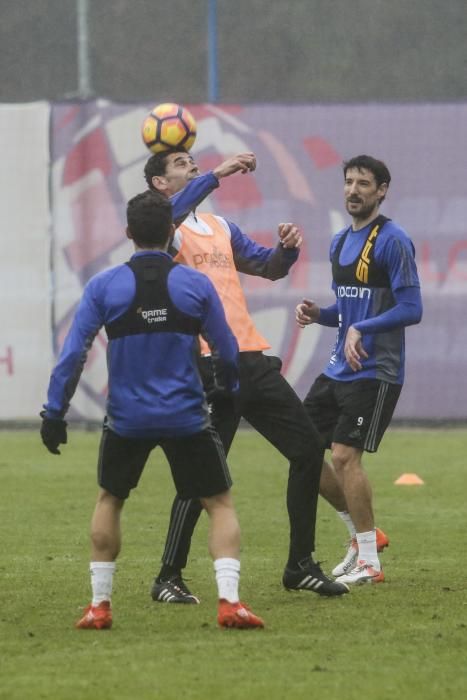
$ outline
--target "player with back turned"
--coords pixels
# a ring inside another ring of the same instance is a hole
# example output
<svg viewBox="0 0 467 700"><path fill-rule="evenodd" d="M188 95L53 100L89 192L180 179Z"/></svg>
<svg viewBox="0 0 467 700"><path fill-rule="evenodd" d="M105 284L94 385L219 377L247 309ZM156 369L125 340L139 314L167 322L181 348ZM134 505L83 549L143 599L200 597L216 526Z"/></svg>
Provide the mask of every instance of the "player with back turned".
<svg viewBox="0 0 467 700"><path fill-rule="evenodd" d="M296 307L296 321L302 327L314 323L338 328L337 340L329 362L323 373L316 379L304 401L304 405L331 452L332 466L325 462L320 492L332 501L338 501L342 491L344 496L340 514L352 536L345 559L332 570L338 581L348 584L377 583L385 580L379 559L377 533L374 523L371 486L362 465L362 451L375 452L390 422L404 382L405 343L404 327L420 322L422 314L422 304L413 244L403 229L397 224L379 213L380 205L384 201L391 179L387 166L381 161L365 154L343 163L345 207L352 220L351 225L337 234L331 242L330 257L336 302L331 307L321 308L313 301L305 300Z"/></svg>
<svg viewBox="0 0 467 700"><path fill-rule="evenodd" d="M262 627L264 622L238 600L240 531L230 492L231 480L223 449L218 436L212 427L196 361L197 338L201 332L209 338L211 349L217 352L227 391L238 388L238 345L227 324L219 298L211 282L205 275L173 262L167 250L174 231L171 202L154 192L146 191L130 200L127 207L127 235L134 243L135 253L127 263L102 271L88 281L50 381L41 430L42 440L51 453L59 454L58 446L67 442L65 415L77 385L89 349L99 329L104 325L108 338L108 385L107 412L99 451L98 468L99 491L91 527L91 570L92 601L76 625L80 629L109 629L112 625L111 597L115 562L121 546L120 523L121 510L132 489L136 487L152 449L160 444L168 460L178 495L181 499L199 498L210 519L209 548L213 559L219 597L218 622L221 627L253 628Z"/></svg>
<svg viewBox="0 0 467 700"><path fill-rule="evenodd" d="M228 322L239 344L240 392L233 400L225 396L217 377L216 359L204 342L201 348L200 370L212 410L213 421L227 454L242 416L290 462L287 490L287 505L290 527L289 553L283 576L283 584L287 589L308 590L326 596L337 596L349 591L347 585L329 580L312 556L315 548L315 530L320 477L324 452L320 439L299 398L281 374L280 358L263 354L270 346L255 326L248 310L238 272L276 280L285 276L298 257L301 235L296 226L290 223L280 224L278 230L279 244L273 248L262 247L246 236L237 225L218 216L197 211L196 206L213 190L218 187L221 179L238 171L248 172L255 169L256 161L253 153L240 154L229 159L213 170L201 175L193 157L181 147L154 154L145 165L145 177L149 187L171 197L174 210L174 219L178 221L189 211L188 216L177 229L173 243L176 260L204 272L212 281L220 296ZM182 571L186 565L193 531L202 509L199 499L183 499L177 496L173 504L161 569L151 590L154 601L174 603L199 603L198 599L190 592L182 578Z"/></svg>

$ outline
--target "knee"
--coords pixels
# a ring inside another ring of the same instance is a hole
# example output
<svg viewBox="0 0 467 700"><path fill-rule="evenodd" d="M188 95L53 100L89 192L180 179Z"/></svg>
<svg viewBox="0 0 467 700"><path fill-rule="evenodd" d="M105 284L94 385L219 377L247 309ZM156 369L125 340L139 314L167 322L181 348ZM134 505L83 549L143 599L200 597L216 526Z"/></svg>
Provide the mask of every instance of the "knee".
<svg viewBox="0 0 467 700"><path fill-rule="evenodd" d="M361 452L350 447L338 444L340 445L333 445L331 455L332 463L337 473L349 473L361 468Z"/></svg>
<svg viewBox="0 0 467 700"><path fill-rule="evenodd" d="M200 501L201 506L206 510L209 515L231 511L235 512L233 501L230 489L226 491L210 497L201 498Z"/></svg>
<svg viewBox="0 0 467 700"><path fill-rule="evenodd" d="M317 442L309 442L306 444L302 445L299 451L297 451L295 455L289 455L291 470L308 470L311 468L314 472L319 471L320 473L324 459L325 449Z"/></svg>
<svg viewBox="0 0 467 700"><path fill-rule="evenodd" d="M314 463L321 466L324 459L325 449L325 445L322 439L311 424L308 431L303 433L301 438L290 436L286 445L280 450L290 462L294 462L307 464Z"/></svg>
<svg viewBox="0 0 467 700"><path fill-rule="evenodd" d="M202 503L210 518L217 521L221 520L225 522L236 523L238 526L238 518L230 490L229 490L208 498L202 498Z"/></svg>

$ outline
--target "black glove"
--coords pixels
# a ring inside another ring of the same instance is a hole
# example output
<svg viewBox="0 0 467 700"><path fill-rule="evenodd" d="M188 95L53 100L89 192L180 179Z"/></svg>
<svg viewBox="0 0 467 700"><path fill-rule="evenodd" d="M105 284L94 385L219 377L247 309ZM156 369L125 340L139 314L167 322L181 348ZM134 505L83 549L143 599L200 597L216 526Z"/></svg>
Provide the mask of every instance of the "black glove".
<svg viewBox="0 0 467 700"><path fill-rule="evenodd" d="M239 390L238 377L238 369L236 365L226 364L214 355L199 358L198 365L204 389L208 402L211 403L216 400L228 399L232 399L233 395Z"/></svg>
<svg viewBox="0 0 467 700"><path fill-rule="evenodd" d="M62 419L53 419L45 416L45 411L42 411L40 414L43 419L40 431L43 443L52 454L61 454L58 448L59 444L67 444L67 429L66 431L67 423Z"/></svg>
<svg viewBox="0 0 467 700"><path fill-rule="evenodd" d="M234 395L232 391L216 384L212 384L205 392L208 404L215 403L219 401L233 401Z"/></svg>

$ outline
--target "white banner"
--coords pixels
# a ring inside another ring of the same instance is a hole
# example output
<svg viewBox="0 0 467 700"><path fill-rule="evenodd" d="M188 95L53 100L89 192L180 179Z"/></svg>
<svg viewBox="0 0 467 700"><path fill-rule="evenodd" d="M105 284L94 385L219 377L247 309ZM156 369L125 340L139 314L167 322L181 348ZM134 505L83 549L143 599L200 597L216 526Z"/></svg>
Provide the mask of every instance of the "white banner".
<svg viewBox="0 0 467 700"><path fill-rule="evenodd" d="M1 158L0 181L1 224L0 287L0 420L23 420L37 417L45 398L48 379L53 361L51 342L50 218L49 211L49 104L44 102L16 105L0 105L0 148Z"/></svg>

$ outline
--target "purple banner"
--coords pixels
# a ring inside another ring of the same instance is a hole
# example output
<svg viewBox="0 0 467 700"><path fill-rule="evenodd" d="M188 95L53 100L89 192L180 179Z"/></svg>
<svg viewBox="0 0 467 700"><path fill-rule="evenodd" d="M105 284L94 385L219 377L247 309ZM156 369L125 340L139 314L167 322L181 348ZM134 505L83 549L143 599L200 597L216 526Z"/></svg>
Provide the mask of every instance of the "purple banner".
<svg viewBox="0 0 467 700"><path fill-rule="evenodd" d="M192 151L202 171L209 169L233 153L251 149L257 154L258 167L254 175L237 175L223 181L204 207L237 223L245 233L265 245L276 245L278 222L292 221L299 225L305 237L300 259L286 280L272 282L244 276L244 287L256 322L284 363L283 372L303 398L311 382L326 366L336 331L316 327L299 330L293 319L294 306L304 295L324 305L332 302L331 277L328 253L331 236L348 221L343 202L342 161L364 152L386 161L393 178L382 212L402 225L415 243L424 303L423 323L407 330L407 380L395 415L399 419L461 420L467 417L467 311L467 105L329 105L277 106L187 105L198 121L198 136ZM53 217L56 335L58 348L85 281L98 270L125 260L132 254L124 235L126 199L145 189L143 166L149 155L141 140L140 125L151 105L120 105L98 101L76 105L55 105L52 110L52 209ZM82 380L85 399L77 399L75 412L93 416L90 405L102 408L105 394L105 339L98 337Z"/></svg>

